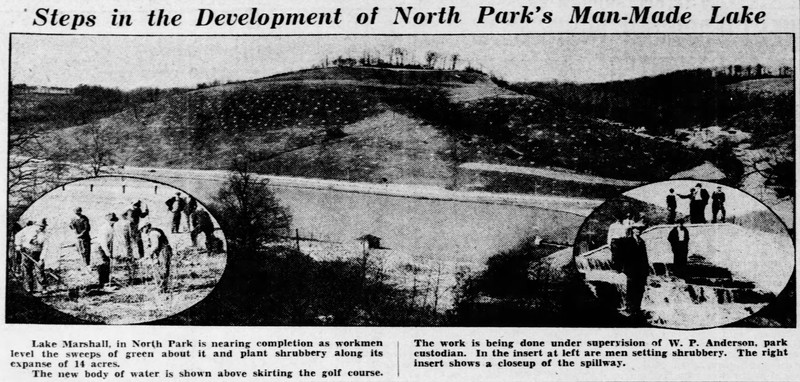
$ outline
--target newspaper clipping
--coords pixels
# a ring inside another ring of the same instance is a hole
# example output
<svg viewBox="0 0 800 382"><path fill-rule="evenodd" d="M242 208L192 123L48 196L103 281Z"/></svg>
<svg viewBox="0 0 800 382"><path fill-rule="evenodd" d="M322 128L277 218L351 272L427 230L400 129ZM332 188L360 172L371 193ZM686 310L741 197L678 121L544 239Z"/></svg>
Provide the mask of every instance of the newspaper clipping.
<svg viewBox="0 0 800 382"><path fill-rule="evenodd" d="M796 0L634 1L347 1L42 1L26 0L0 5L0 52L7 53L5 89L0 94L4 242L0 366L1 381L182 381L653 380L797 380L800 371L796 291L796 76L800 5Z"/></svg>

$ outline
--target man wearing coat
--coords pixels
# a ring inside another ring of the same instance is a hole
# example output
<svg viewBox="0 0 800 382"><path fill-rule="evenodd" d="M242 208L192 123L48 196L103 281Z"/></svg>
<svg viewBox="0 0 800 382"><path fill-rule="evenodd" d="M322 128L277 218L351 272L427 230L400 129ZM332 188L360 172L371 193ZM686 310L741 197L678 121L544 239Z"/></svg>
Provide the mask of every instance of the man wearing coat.
<svg viewBox="0 0 800 382"><path fill-rule="evenodd" d="M641 316L641 304L645 292L647 279L650 272L650 266L648 258L646 245L641 235L643 227L635 226L631 228L632 236L626 239L624 249L625 255L623 258L623 272L627 278L627 287L626 289L628 313L632 316Z"/></svg>
<svg viewBox="0 0 800 382"><path fill-rule="evenodd" d="M676 215L677 203L676 196L674 193L674 189L670 188L669 193L666 197L666 202L668 210L668 215L667 224L674 224Z"/></svg>
<svg viewBox="0 0 800 382"><path fill-rule="evenodd" d="M46 236L45 232L47 225L46 219L42 219L40 223L27 226L17 233L15 237L15 248L22 258L22 266L24 278L24 284L29 293L34 293L42 289L42 285L39 280L43 280L43 266L41 258Z"/></svg>
<svg viewBox="0 0 800 382"><path fill-rule="evenodd" d="M75 210L75 215L76 215L70 223L70 228L76 233L78 251L87 266L90 265L91 255L91 240L90 231L91 229L89 220L86 216L82 214L82 208L78 206Z"/></svg>
<svg viewBox="0 0 800 382"><path fill-rule="evenodd" d="M152 227L151 223L146 223L141 230L146 239L147 245L146 258L150 261L155 261L155 266L153 272L153 278L158 281L160 293L166 293L169 289L169 283L171 264L171 259L173 252L166 235L161 229Z"/></svg>
<svg viewBox="0 0 800 382"><path fill-rule="evenodd" d="M700 182L696 186L699 191L700 197L700 202L698 214L698 219L700 223L707 223L705 216L705 209L708 204L710 197L709 191L705 190Z"/></svg>
<svg viewBox="0 0 800 382"><path fill-rule="evenodd" d="M215 251L214 244L214 226L208 212L201 207L197 207L191 216L191 224L193 228L190 234L193 246L197 246L197 237L201 232L204 236L205 240L205 247L208 253L212 253Z"/></svg>
<svg viewBox="0 0 800 382"><path fill-rule="evenodd" d="M720 221L725 224L726 218L726 212L724 204L725 202L725 195L721 187L718 186L716 191L712 192L712 223L716 223L718 213L721 213L721 217Z"/></svg>
<svg viewBox="0 0 800 382"><path fill-rule="evenodd" d="M99 284L102 289L110 280L111 263L113 256L114 228L113 227L118 220L115 213L110 213L105 216L105 220L100 227L98 237L98 250L101 262L97 267Z"/></svg>
<svg viewBox="0 0 800 382"><path fill-rule="evenodd" d="M166 201L169 211L173 213L172 224L172 233L178 233L180 228L181 216L186 206L186 200L182 197L180 192L177 192L176 195Z"/></svg>
<svg viewBox="0 0 800 382"><path fill-rule="evenodd" d="M694 189L693 187L687 195L677 195L683 198L690 199L690 222L694 224L699 224L706 223L705 214L705 208L710 198L708 191L703 188L701 183L698 183Z"/></svg>
<svg viewBox="0 0 800 382"><path fill-rule="evenodd" d="M688 255L689 235L688 229L684 225L684 219L678 219L678 225L671 230L668 235L668 242L670 243L673 254L673 267L675 275L683 277L686 267Z"/></svg>
<svg viewBox="0 0 800 382"><path fill-rule="evenodd" d="M130 220L132 227L133 239L135 243L139 259L144 256L144 247L141 235L139 230L139 226L141 218L147 217L149 213L149 208L142 209L141 205L142 205L141 201L137 200L130 209Z"/></svg>

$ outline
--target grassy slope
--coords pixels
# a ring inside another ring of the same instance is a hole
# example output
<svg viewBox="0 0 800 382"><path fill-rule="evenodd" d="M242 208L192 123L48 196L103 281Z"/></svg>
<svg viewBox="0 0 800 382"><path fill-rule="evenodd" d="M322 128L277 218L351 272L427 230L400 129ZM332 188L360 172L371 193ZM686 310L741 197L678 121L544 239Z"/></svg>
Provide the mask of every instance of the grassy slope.
<svg viewBox="0 0 800 382"><path fill-rule="evenodd" d="M577 115L536 97L520 95L497 86L483 74L454 71L396 70L356 68L328 68L302 71L188 92L153 103L138 106L99 121L108 144L114 149L119 164L197 168L224 168L235 155L251 153L260 172L304 176L359 180L448 185L453 182L453 162L477 161L528 166L557 166L585 173L621 178L642 179L661 178L694 165L693 156L679 148L646 140L620 131L617 126ZM52 145L75 148L88 141L85 126L75 126L53 135Z"/></svg>
<svg viewBox="0 0 800 382"><path fill-rule="evenodd" d="M794 78L765 78L763 79L747 80L731 84L726 87L729 89L752 94L776 95L794 93Z"/></svg>

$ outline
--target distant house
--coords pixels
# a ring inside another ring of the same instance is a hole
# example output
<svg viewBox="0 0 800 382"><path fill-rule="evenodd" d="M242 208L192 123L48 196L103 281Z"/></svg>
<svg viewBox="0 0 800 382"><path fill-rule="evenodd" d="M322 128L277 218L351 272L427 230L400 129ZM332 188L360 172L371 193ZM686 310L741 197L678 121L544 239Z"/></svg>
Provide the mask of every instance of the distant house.
<svg viewBox="0 0 800 382"><path fill-rule="evenodd" d="M381 244L381 238L370 234L366 234L357 238L357 240L362 243L366 249L382 249Z"/></svg>

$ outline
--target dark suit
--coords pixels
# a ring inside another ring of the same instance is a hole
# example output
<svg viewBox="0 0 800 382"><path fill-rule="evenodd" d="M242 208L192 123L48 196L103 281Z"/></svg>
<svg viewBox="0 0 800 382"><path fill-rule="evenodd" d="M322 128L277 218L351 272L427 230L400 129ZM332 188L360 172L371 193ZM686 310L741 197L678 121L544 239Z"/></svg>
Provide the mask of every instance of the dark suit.
<svg viewBox="0 0 800 382"><path fill-rule="evenodd" d="M79 214L70 222L70 228L76 233L77 239L76 245L79 253L82 257L86 265L90 265L91 253L91 241L90 230L91 228L89 220L85 215Z"/></svg>
<svg viewBox="0 0 800 382"><path fill-rule="evenodd" d="M689 194L685 195L678 195L682 198L686 198L690 199L690 222L694 224L706 223L704 212L709 198L708 192L704 189L692 188ZM698 198L697 192L700 193Z"/></svg>
<svg viewBox="0 0 800 382"><path fill-rule="evenodd" d="M674 227L669 233L667 239L671 246L674 257L673 262L676 275L682 276L687 263L688 253L689 233L687 227ZM679 240L679 229L682 229L684 235L683 240Z"/></svg>
<svg viewBox="0 0 800 382"><path fill-rule="evenodd" d="M726 213L724 205L725 201L725 196L724 192L720 191L715 191L712 195L712 223L717 223L717 214L721 211L721 222L725 223L726 219Z"/></svg>
<svg viewBox="0 0 800 382"><path fill-rule="evenodd" d="M706 223L707 221L705 217L705 209L709 202L710 196L707 190L701 187L700 192L701 199L698 208L698 218L700 223Z"/></svg>
<svg viewBox="0 0 800 382"><path fill-rule="evenodd" d="M197 236L201 233L203 233L205 238L205 247L209 254L215 252L214 245L214 227L209 214L204 210L195 210L191 216L191 224L193 228L190 233L193 246L197 246Z"/></svg>
<svg viewBox="0 0 800 382"><path fill-rule="evenodd" d="M174 196L167 200L166 204L171 212L173 213L172 226L172 233L178 233L180 224L181 218L182 213L186 206L186 200L183 198L178 196Z"/></svg>
<svg viewBox="0 0 800 382"><path fill-rule="evenodd" d="M641 303L645 291L647 278L650 272L650 266L645 242L641 238L638 240L632 237L626 239L624 246L624 254L623 272L627 277L627 288L628 308L631 313L637 313L641 311Z"/></svg>
<svg viewBox="0 0 800 382"><path fill-rule="evenodd" d="M676 197L674 194L669 194L666 198L666 202L668 210L668 224L674 224L675 219L676 215L677 204Z"/></svg>

